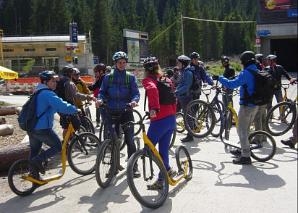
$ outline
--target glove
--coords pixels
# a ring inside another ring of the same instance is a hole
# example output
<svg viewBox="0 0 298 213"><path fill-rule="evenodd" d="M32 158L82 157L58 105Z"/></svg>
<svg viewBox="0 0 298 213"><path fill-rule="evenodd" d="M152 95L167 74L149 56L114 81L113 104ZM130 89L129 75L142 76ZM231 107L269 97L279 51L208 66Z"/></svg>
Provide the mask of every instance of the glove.
<svg viewBox="0 0 298 213"><path fill-rule="evenodd" d="M212 78L214 80L218 80L219 78L219 76L217 75L213 75Z"/></svg>

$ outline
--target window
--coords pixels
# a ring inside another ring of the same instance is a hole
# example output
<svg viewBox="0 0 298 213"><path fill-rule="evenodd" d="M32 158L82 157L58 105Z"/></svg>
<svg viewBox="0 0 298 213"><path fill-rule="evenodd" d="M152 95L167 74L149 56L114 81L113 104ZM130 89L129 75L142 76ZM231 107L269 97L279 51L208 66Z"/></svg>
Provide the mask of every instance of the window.
<svg viewBox="0 0 298 213"><path fill-rule="evenodd" d="M35 51L35 48L25 48L24 51L27 52L31 52Z"/></svg>
<svg viewBox="0 0 298 213"><path fill-rule="evenodd" d="M3 52L14 52L14 49L3 49Z"/></svg>
<svg viewBox="0 0 298 213"><path fill-rule="evenodd" d="M56 48L46 48L46 51L56 51Z"/></svg>

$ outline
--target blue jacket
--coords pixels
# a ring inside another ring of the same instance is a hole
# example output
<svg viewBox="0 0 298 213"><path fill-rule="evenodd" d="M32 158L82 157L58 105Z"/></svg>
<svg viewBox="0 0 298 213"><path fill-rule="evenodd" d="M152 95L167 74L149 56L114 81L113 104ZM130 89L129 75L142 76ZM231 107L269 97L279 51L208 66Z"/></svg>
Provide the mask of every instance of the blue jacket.
<svg viewBox="0 0 298 213"><path fill-rule="evenodd" d="M247 69L253 70L257 72L257 68L255 64L251 64L242 70L238 76L233 79L230 80L222 76L219 77L219 82L224 86L227 88L232 89L234 89L240 86L240 100L239 105L255 106L255 105L250 103L246 103L244 99L245 90L246 88L249 95L252 95L255 89L255 83L253 74L248 71Z"/></svg>
<svg viewBox="0 0 298 213"><path fill-rule="evenodd" d="M178 99L183 96L191 96L190 89L192 85L193 80L193 76L192 72L190 68L190 66L188 66L181 71L181 72L179 84L177 86L175 93Z"/></svg>
<svg viewBox="0 0 298 213"><path fill-rule="evenodd" d="M38 94L37 99L37 115L39 116L44 112L45 112L39 119L34 129L36 130L43 129L52 129L53 125L54 118L54 114L57 112L65 114L73 114L77 112L77 111L76 107L64 101L59 97L57 95L54 91L50 90L43 90ZM49 88L44 84L39 83L36 88L35 91L45 88Z"/></svg>
<svg viewBox="0 0 298 213"><path fill-rule="evenodd" d="M115 111L122 112L126 109L126 105L131 102L134 101L138 103L140 98L140 93L138 88L137 81L135 76L130 74L125 70L121 71L114 69L111 73L105 76L101 85L99 96L98 98L103 101L107 103L108 108ZM129 79L127 83L127 79L126 74L129 78Z"/></svg>
<svg viewBox="0 0 298 213"><path fill-rule="evenodd" d="M197 75L201 81L200 83L202 84L202 82L207 83L210 85L213 85L213 81L211 77L208 75L207 75L206 71L202 66L191 64L190 68L193 72L199 74Z"/></svg>

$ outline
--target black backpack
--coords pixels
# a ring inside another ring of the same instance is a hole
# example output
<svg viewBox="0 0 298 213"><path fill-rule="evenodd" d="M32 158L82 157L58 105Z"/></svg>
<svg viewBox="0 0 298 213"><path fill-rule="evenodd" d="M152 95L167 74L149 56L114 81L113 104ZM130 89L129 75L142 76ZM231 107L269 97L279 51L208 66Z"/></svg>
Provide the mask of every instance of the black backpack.
<svg viewBox="0 0 298 213"><path fill-rule="evenodd" d="M273 77L269 72L262 70L256 70L258 71L250 70L248 69L249 72L254 75L255 81L255 90L251 96L248 95L247 88L245 91L245 100L249 101L248 102L248 103L252 103L256 105L261 105L268 104L271 100L273 95L275 83L275 81Z"/></svg>
<svg viewBox="0 0 298 213"><path fill-rule="evenodd" d="M55 91L55 92L57 95L57 96L61 98L65 101L68 101L66 100L65 91L65 85L68 80L66 77L61 77L59 81L58 80L57 85Z"/></svg>
<svg viewBox="0 0 298 213"><path fill-rule="evenodd" d="M43 116L46 111L44 111L41 115L37 116L36 110L37 104L36 102L38 94L42 91L45 90L51 90L47 88L43 88L45 89L41 89L32 94L27 101L23 106L22 109L19 114L18 118L18 122L21 129L28 132L31 132L34 128L38 120L41 116Z"/></svg>

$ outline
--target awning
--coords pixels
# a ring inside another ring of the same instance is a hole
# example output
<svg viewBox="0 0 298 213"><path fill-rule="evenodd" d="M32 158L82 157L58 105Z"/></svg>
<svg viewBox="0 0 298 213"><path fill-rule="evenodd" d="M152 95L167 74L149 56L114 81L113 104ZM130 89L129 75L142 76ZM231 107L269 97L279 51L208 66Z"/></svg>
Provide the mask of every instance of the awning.
<svg viewBox="0 0 298 213"><path fill-rule="evenodd" d="M18 73L7 68L0 66L0 78L7 80L12 79L17 79L18 77Z"/></svg>

